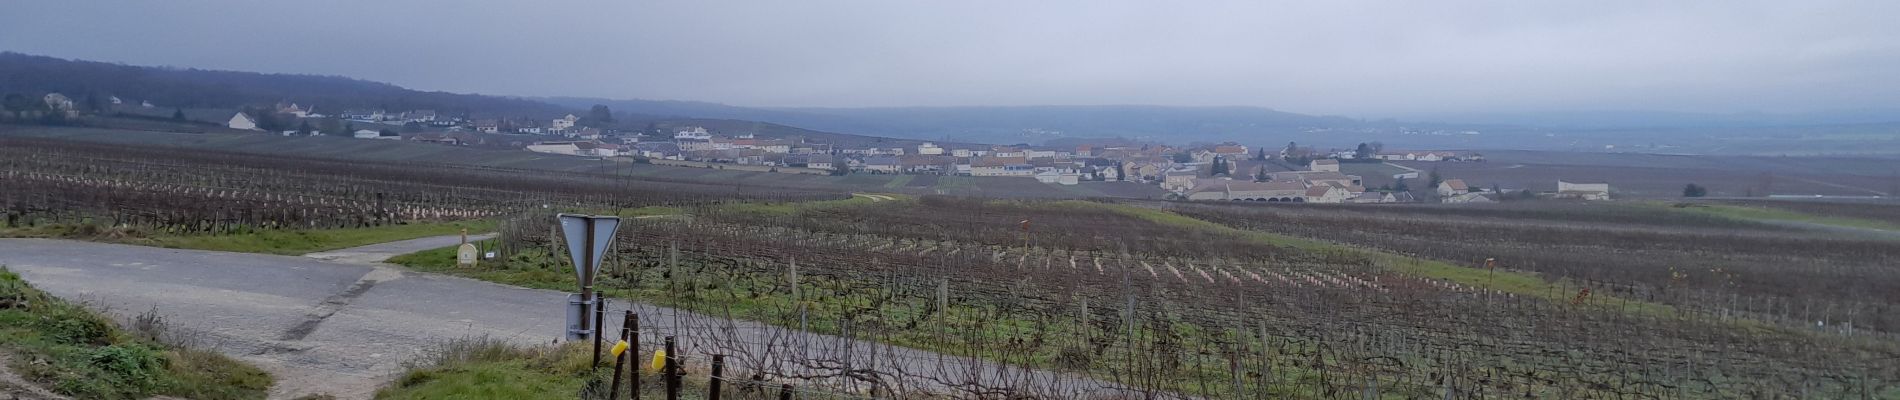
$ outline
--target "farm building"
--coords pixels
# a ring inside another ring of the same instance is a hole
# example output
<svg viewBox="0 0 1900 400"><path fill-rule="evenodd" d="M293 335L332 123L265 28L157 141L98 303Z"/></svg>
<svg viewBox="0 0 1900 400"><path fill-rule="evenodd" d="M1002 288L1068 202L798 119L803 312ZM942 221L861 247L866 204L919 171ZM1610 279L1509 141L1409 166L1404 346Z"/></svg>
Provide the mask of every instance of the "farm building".
<svg viewBox="0 0 1900 400"><path fill-rule="evenodd" d="M546 142L529 145L525 148L532 152L552 154L573 155L578 155L580 151L579 147L573 142Z"/></svg>
<svg viewBox="0 0 1900 400"><path fill-rule="evenodd" d="M1388 203L1395 202L1395 198L1390 193L1382 192L1363 192L1349 199L1347 203Z"/></svg>
<svg viewBox="0 0 1900 400"><path fill-rule="evenodd" d="M1326 184L1314 185L1308 188L1305 194L1305 201L1316 203L1342 203L1353 197L1353 192L1344 186L1336 184Z"/></svg>
<svg viewBox="0 0 1900 400"><path fill-rule="evenodd" d="M1048 170L1036 174L1034 178L1043 183L1052 183L1064 185L1075 185L1079 184L1080 174L1069 172L1065 172L1054 170Z"/></svg>
<svg viewBox="0 0 1900 400"><path fill-rule="evenodd" d="M1294 171L1292 172L1273 172L1268 174L1269 180L1302 182L1309 185L1336 184L1353 188L1363 187L1363 179L1359 176L1327 171ZM1355 193L1364 189L1355 189Z"/></svg>
<svg viewBox="0 0 1900 400"><path fill-rule="evenodd" d="M1558 189L1554 197L1559 198L1591 200L1608 200L1610 196L1610 189L1608 183L1572 183L1559 180L1558 183Z"/></svg>
<svg viewBox="0 0 1900 400"><path fill-rule="evenodd" d="M897 157L885 156L878 156L865 158L863 170L868 172L883 173L898 173L902 165L900 161Z"/></svg>
<svg viewBox="0 0 1900 400"><path fill-rule="evenodd" d="M834 160L832 156L825 154L814 154L806 158L804 166L808 168L829 170L834 168Z"/></svg>
<svg viewBox="0 0 1900 400"><path fill-rule="evenodd" d="M1309 165L1309 170L1317 172L1339 172L1340 170L1339 162L1337 160L1329 159L1312 160Z"/></svg>
<svg viewBox="0 0 1900 400"><path fill-rule="evenodd" d="M982 157L971 161L971 175L976 176L1032 176L1035 172L1033 166L1029 164L1028 160L1020 157Z"/></svg>
<svg viewBox="0 0 1900 400"><path fill-rule="evenodd" d="M1483 203L1494 203L1497 201L1481 193L1465 193L1441 198L1441 203L1458 204Z"/></svg>
<svg viewBox="0 0 1900 400"><path fill-rule="evenodd" d="M255 120L247 114L240 112L232 116L227 123L227 127L232 129L249 130L262 130L259 129Z"/></svg>
<svg viewBox="0 0 1900 400"><path fill-rule="evenodd" d="M422 133L411 136L409 140L413 141L431 143L454 145L459 145L464 143L463 139L459 137L444 133Z"/></svg>
<svg viewBox="0 0 1900 400"><path fill-rule="evenodd" d="M1214 200L1276 202L1307 202L1308 188L1299 182L1287 181L1255 182L1227 180L1204 180L1194 185L1197 189L1187 194L1188 200Z"/></svg>

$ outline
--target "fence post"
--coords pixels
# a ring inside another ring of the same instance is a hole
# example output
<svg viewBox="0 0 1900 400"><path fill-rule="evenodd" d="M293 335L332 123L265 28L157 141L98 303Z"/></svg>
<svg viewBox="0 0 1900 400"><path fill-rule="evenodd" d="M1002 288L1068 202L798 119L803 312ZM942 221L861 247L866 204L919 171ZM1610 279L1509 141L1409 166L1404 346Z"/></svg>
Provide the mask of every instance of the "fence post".
<svg viewBox="0 0 1900 400"><path fill-rule="evenodd" d="M640 315L635 315L631 309L627 312L627 326L633 326L633 328L626 328L629 333L629 339L627 339L627 353L632 353L636 360L640 360L637 355L640 355ZM633 400L640 400L640 368L633 368L633 383L627 383L627 388L633 397ZM614 400L614 398L608 398L608 400Z"/></svg>
<svg viewBox="0 0 1900 400"><path fill-rule="evenodd" d="M723 382L724 355L715 353L712 357L710 386L708 396L708 400L719 400L721 389Z"/></svg>
<svg viewBox="0 0 1900 400"><path fill-rule="evenodd" d="M604 325L604 302L599 292L593 292L594 307L594 314L592 319L593 325L592 329L593 337L594 367L597 368L599 363ZM583 310L583 314L587 311Z"/></svg>
<svg viewBox="0 0 1900 400"><path fill-rule="evenodd" d="M666 353L664 358L661 376L665 387L666 397L667 400L677 400L679 392L677 381L674 377L678 365L675 340L674 336L668 336L664 338L664 349Z"/></svg>
<svg viewBox="0 0 1900 400"><path fill-rule="evenodd" d="M781 388L779 399L782 400L791 400L793 397L793 385L789 384L784 384Z"/></svg>
<svg viewBox="0 0 1900 400"><path fill-rule="evenodd" d="M613 375L609 392L608 400L617 400L623 374L625 362L630 355L627 353L632 353L637 354L637 350L631 347L621 353L614 356L614 366ZM621 341L627 341L629 334L629 329L623 320L623 325L619 337ZM628 316L631 316L630 311Z"/></svg>

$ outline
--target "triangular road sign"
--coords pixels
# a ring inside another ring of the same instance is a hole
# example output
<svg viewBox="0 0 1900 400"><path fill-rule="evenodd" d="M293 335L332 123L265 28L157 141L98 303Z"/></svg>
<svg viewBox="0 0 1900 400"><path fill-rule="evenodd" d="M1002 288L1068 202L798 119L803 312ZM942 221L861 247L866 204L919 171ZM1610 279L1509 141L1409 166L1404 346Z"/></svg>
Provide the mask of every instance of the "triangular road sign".
<svg viewBox="0 0 1900 400"><path fill-rule="evenodd" d="M601 263L601 259L612 241L621 219L615 216L597 216L560 214L558 217L580 285L584 287L591 286Z"/></svg>

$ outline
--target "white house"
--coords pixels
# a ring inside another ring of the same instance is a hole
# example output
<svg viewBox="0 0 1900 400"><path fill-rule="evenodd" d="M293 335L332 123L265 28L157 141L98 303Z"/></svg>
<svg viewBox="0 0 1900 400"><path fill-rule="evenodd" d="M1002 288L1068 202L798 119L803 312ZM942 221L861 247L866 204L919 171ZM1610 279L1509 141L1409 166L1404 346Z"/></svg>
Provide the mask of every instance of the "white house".
<svg viewBox="0 0 1900 400"><path fill-rule="evenodd" d="M380 131L364 129L353 132L353 137L360 139L400 139L400 135L383 136Z"/></svg>
<svg viewBox="0 0 1900 400"><path fill-rule="evenodd" d="M261 130L254 119L245 113L239 112L234 115L227 123L227 127L232 129L249 130Z"/></svg>
<svg viewBox="0 0 1900 400"><path fill-rule="evenodd" d="M834 169L833 158L829 155L820 154L811 156L807 159L806 168L829 170Z"/></svg>
<svg viewBox="0 0 1900 400"><path fill-rule="evenodd" d="M578 119L575 115L569 114L561 118L553 119L551 123L551 129L556 130L565 130L573 127Z"/></svg>
<svg viewBox="0 0 1900 400"><path fill-rule="evenodd" d="M707 130L702 127L694 127L690 129L678 131L674 136L675 139L708 140L709 140L713 137Z"/></svg>
<svg viewBox="0 0 1900 400"><path fill-rule="evenodd" d="M924 155L940 155L944 154L944 149L934 144L934 143L927 142L917 146L917 154Z"/></svg>
<svg viewBox="0 0 1900 400"><path fill-rule="evenodd" d="M277 112L281 114L287 114L295 116L299 118L305 118L309 116L310 110L302 107L295 103L291 103L286 105L279 103Z"/></svg>
<svg viewBox="0 0 1900 400"><path fill-rule="evenodd" d="M1339 172L1340 170L1339 161L1332 159L1319 159L1317 160L1312 160L1309 165L1309 170L1319 172Z"/></svg>
<svg viewBox="0 0 1900 400"><path fill-rule="evenodd" d="M75 107L75 102L63 94L57 93L49 93L42 98L48 108L54 111L72 111Z"/></svg>
<svg viewBox="0 0 1900 400"><path fill-rule="evenodd" d="M416 110L405 113L404 119L408 122L429 123L437 120L437 113L433 110Z"/></svg>
<svg viewBox="0 0 1900 400"><path fill-rule="evenodd" d="M1558 181L1558 189L1556 195L1559 198L1570 198L1588 200L1608 200L1610 197L1610 188L1608 183L1573 183L1562 181Z"/></svg>
<svg viewBox="0 0 1900 400"><path fill-rule="evenodd" d="M1495 203L1496 201L1486 196L1482 193L1466 193L1442 198L1441 203L1467 204L1474 203Z"/></svg>
<svg viewBox="0 0 1900 400"><path fill-rule="evenodd" d="M791 152L791 143L781 140L760 140L746 148L758 149L767 153L786 154Z"/></svg>
<svg viewBox="0 0 1900 400"><path fill-rule="evenodd" d="M1065 185L1075 185L1079 184L1080 178L1080 174L1069 172L1065 172L1053 170L1038 173L1034 176L1037 180L1043 183L1051 183Z"/></svg>
<svg viewBox="0 0 1900 400"><path fill-rule="evenodd" d="M1306 191L1305 201L1311 203L1344 203L1346 200L1355 196L1348 187L1335 184L1323 184L1310 186Z"/></svg>
<svg viewBox="0 0 1900 400"><path fill-rule="evenodd" d="M1199 177L1195 169L1176 169L1163 172L1163 180L1161 185L1163 189L1178 192L1183 192L1192 189L1196 186L1195 180Z"/></svg>
<svg viewBox="0 0 1900 400"><path fill-rule="evenodd" d="M1439 196L1448 197L1464 194L1471 192L1468 186L1462 179L1449 179L1441 182L1435 189Z"/></svg>
<svg viewBox="0 0 1900 400"><path fill-rule="evenodd" d="M1398 201L1392 193L1382 192L1363 192L1356 196L1347 200L1348 203L1391 203Z"/></svg>
<svg viewBox="0 0 1900 400"><path fill-rule="evenodd" d="M580 151L579 146L572 142L549 142L534 144L527 146L526 149L533 152L542 153L568 155L579 155Z"/></svg>
<svg viewBox="0 0 1900 400"><path fill-rule="evenodd" d="M344 119L359 121L376 122L380 121L384 118L385 114L383 110L349 110L340 115Z"/></svg>

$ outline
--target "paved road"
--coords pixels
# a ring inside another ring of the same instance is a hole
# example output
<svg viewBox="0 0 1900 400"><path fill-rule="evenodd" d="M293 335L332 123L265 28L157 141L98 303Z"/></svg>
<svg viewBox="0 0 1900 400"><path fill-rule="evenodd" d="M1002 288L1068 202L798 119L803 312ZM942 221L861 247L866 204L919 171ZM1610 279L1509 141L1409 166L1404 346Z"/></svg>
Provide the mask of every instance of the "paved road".
<svg viewBox="0 0 1900 400"><path fill-rule="evenodd" d="M301 257L170 249L45 239L0 239L0 262L37 286L63 298L92 303L123 319L155 307L178 329L196 334L202 344L261 366L280 378L272 398L289 398L308 393L328 393L343 398L366 398L401 370L403 362L416 359L436 345L459 338L486 337L522 344L548 344L559 337L565 321L561 312L566 294L411 271L380 263L389 256L455 244L456 236L384 244ZM734 369L764 369L781 375L829 377L843 383L837 371L852 371L861 389L874 379L895 390L962 391L960 397L974 397L980 387L1008 386L1049 397L1072 398L1107 396L1121 391L1104 382L975 362L968 359L722 319L645 305L611 302L610 310L634 309L641 314L647 344L657 344L660 335L681 335L683 353L692 356L713 352L732 354ZM609 332L618 330L618 318L610 318ZM705 366L705 360L697 357L687 364Z"/></svg>

